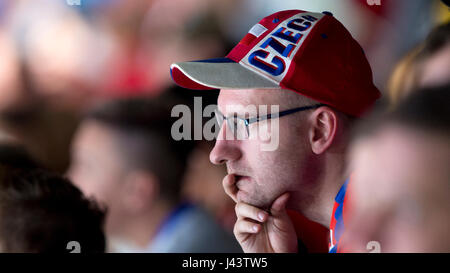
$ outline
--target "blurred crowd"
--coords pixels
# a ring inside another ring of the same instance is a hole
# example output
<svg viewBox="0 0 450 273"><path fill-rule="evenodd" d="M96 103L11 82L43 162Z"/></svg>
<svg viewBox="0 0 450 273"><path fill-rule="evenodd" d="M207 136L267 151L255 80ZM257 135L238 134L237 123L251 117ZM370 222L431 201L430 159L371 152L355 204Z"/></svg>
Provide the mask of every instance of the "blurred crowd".
<svg viewBox="0 0 450 273"><path fill-rule="evenodd" d="M81 5L69 5L65 0L0 0L0 252L67 251L66 243L77 240L85 252L241 252L232 232L235 221L234 203L223 191L222 180L226 173L225 166L213 166L208 159L214 141L174 141L170 134L172 124L171 111L174 105L183 104L193 108L194 96L202 96L204 106L216 103L218 92L205 93L174 87L169 74L170 64L182 60L204 59L226 55L255 22L274 11L293 8L320 12L328 10L341 20L365 50L373 71L376 85L383 91L384 98L366 123L356 130L349 158L354 163L355 201L359 205L350 228L353 235L348 247L353 250L366 251L366 247L358 244L368 238L378 238L385 251L450 252L450 175L448 165L450 161L449 97L450 87L450 11L440 0L382 0L380 6L370 5L365 0L323 1L213 0L81 0Z"/></svg>

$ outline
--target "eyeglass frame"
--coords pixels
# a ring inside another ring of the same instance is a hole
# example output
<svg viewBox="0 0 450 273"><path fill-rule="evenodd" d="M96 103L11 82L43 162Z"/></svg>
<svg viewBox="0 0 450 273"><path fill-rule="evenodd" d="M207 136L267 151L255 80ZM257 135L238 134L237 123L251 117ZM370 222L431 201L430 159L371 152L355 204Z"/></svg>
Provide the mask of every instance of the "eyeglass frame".
<svg viewBox="0 0 450 273"><path fill-rule="evenodd" d="M269 120L273 118L280 118L284 116L299 112L318 108L324 106L328 106L325 104L315 104L317 105L312 105L299 107L285 110L277 113L272 113L267 115L254 117L252 118L243 118L236 116L236 114L231 117L227 117L221 113L217 108L214 113L218 113L222 116L223 120L228 122L227 120L231 118L235 118L241 120L243 120L245 125L247 134L247 138L249 138L250 137L248 125L265 120ZM237 137L237 135L233 128L232 130L235 137ZM223 125L219 124L220 128ZM228 123L229 127L233 127L234 126L230 126Z"/></svg>

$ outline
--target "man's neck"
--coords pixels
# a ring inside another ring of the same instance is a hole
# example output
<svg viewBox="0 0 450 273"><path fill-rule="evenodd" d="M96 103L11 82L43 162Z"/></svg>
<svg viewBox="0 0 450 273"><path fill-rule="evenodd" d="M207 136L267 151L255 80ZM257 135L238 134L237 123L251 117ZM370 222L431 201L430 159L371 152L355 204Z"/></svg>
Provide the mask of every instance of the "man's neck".
<svg viewBox="0 0 450 273"><path fill-rule="evenodd" d="M329 229L335 198L340 189L347 179L349 175L346 171L344 160L340 157L336 156L336 158L329 159L327 163L322 165L321 173L314 182L316 186L310 196L309 200L300 200L305 198L304 196L296 198L294 193L291 203L294 209L301 213L310 220L318 223ZM295 204L300 204L300 206L295 206Z"/></svg>

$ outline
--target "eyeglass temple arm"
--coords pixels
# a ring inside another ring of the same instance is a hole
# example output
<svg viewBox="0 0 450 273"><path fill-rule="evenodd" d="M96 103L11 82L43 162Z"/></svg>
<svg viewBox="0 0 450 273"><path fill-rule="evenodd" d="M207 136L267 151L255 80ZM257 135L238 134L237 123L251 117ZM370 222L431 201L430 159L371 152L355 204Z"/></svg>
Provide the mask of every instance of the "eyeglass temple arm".
<svg viewBox="0 0 450 273"><path fill-rule="evenodd" d="M245 120L247 124L251 124L252 123L274 118L285 116L296 112L303 111L316 108L323 106L326 106L326 104L316 104L318 105L313 105L300 107L286 110L278 113L272 113L267 115L251 118Z"/></svg>

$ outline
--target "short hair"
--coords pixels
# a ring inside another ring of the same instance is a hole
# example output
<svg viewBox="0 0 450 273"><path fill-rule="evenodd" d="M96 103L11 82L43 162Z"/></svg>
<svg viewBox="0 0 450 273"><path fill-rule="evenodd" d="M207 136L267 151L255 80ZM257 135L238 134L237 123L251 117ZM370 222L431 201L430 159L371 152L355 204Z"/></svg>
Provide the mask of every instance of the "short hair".
<svg viewBox="0 0 450 273"><path fill-rule="evenodd" d="M5 252L49 252L60 253L69 252L66 245L72 241L78 242L81 247L80 251L88 253L105 251L105 237L103 231L104 211L99 208L95 202L85 198L79 189L72 185L70 181L62 177L43 170L35 169L3 167L0 170L0 249Z"/></svg>
<svg viewBox="0 0 450 273"><path fill-rule="evenodd" d="M402 101L395 109L388 111L378 110L370 117L359 125L354 135L355 138L371 135L382 127L391 124L403 126L414 130L437 134L444 136L450 137L450 107L447 105L450 100L450 82L449 84L433 87L422 88L413 92Z"/></svg>
<svg viewBox="0 0 450 273"><path fill-rule="evenodd" d="M324 104L314 99L294 91L286 89L282 89L281 91L284 92L288 92L285 94L291 94L291 99L289 99L286 103L288 108L294 108L302 106L307 106L319 104ZM345 129L350 129L352 124L354 123L354 121L358 119L358 117L347 114L329 105L325 104L324 105L332 109L338 116L338 117L343 123L347 128Z"/></svg>
<svg viewBox="0 0 450 273"><path fill-rule="evenodd" d="M114 133L118 140L118 147L123 155L123 164L130 168L150 172L158 178L161 197L172 202L178 202L180 197L181 188L181 184L185 170L186 160L189 153L193 146L192 142L186 141L175 141L171 135L171 129L173 122L171 118L171 109L179 101L169 93L156 98L138 97L114 100L97 106L89 111L86 115L84 120L97 122L108 127Z"/></svg>

